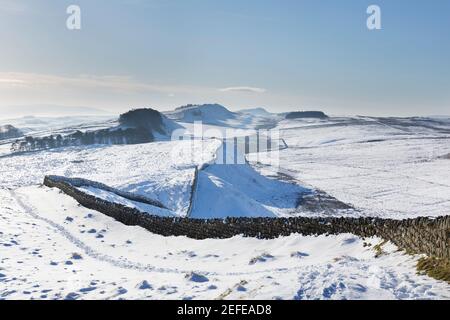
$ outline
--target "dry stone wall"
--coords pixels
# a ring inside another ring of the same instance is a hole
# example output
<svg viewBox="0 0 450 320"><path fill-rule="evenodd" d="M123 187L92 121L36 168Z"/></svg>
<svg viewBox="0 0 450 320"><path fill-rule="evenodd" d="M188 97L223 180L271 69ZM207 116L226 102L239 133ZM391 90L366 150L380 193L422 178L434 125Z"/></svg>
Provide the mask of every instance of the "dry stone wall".
<svg viewBox="0 0 450 320"><path fill-rule="evenodd" d="M426 254L430 256L446 259L450 259L450 215L437 218L421 218L402 220L396 220L376 218L308 218L304 217L282 218L235 218L202 220L198 219L161 217L143 213L135 209L107 201L82 192L68 182L62 179L57 179L47 176L44 181L45 186L58 188L66 194L74 198L78 203L87 208L98 211L117 220L125 225L140 226L151 232L164 236L185 236L196 239L219 238L228 238L239 235L264 239L271 239L296 233L304 235L329 235L345 233L351 233L361 237L368 237L377 236L393 243L402 249L415 254Z"/></svg>

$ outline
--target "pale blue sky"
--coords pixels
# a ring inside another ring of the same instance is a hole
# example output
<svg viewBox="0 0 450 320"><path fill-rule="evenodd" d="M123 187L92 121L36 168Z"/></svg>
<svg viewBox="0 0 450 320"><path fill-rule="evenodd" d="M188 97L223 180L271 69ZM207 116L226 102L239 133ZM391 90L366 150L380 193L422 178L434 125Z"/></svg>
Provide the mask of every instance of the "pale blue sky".
<svg viewBox="0 0 450 320"><path fill-rule="evenodd" d="M147 106L167 110L182 104L216 102L235 109L261 106L273 111L284 111L296 109L321 109L331 114L412 115L450 114L450 0L382 0L158 0L0 0L0 106L46 104L89 106L118 111L140 106ZM82 9L82 31L66 30L66 7L77 3ZM382 12L382 31L369 31L366 27L366 9L371 4L380 5Z"/></svg>

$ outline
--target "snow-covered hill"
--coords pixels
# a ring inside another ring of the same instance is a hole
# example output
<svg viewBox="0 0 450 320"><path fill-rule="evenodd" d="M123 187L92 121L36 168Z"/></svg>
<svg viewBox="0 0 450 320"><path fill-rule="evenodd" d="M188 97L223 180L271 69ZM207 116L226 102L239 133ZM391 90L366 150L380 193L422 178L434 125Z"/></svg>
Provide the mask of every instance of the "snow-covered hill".
<svg viewBox="0 0 450 320"><path fill-rule="evenodd" d="M407 255L390 243L382 244L382 238L362 239L352 235L308 237L297 235L271 240L244 239L240 237L224 240L193 240L182 237L163 237L152 234L139 227L128 227L100 213L81 207L71 198L55 190L42 186L43 177L50 174L68 177L79 177L99 182L123 192L110 192L101 188L82 186L81 191L153 214L182 217L190 213L193 218L236 216L375 216L399 219L421 216L450 215L450 182L449 160L450 122L444 119L408 118L331 117L326 119L281 120L275 117L261 117L252 115L206 112L211 129L225 130L231 127L247 128L239 133L249 136L262 118L279 133L288 146L279 150L280 167L270 161L275 152L265 149L246 155L251 164L218 164L216 160L222 141L211 136L183 141L166 141L169 132L160 129L185 127L190 132L193 125L163 117L155 132L162 135L160 141L136 145L83 145L11 155L8 145L0 145L0 245L2 249L0 269L0 298L47 299L117 299L121 298L164 299L184 298L263 299L449 299L449 284L417 274L416 264L419 257ZM57 130L61 133L96 131L130 124L111 121L88 124L60 125ZM159 208L117 195L126 193L143 196L159 201L165 208ZM37 136L47 136L55 131L42 129ZM341 211L341 204L353 206L353 210ZM382 253L373 249L377 243ZM304 205L302 195L308 195ZM197 183L193 189L197 171Z"/></svg>
<svg viewBox="0 0 450 320"><path fill-rule="evenodd" d="M203 170L199 173L198 184L193 201L192 218L213 218L236 217L274 217L284 215L289 215L289 212L295 210L298 202L302 195L311 191L296 184L279 181L262 176L248 165L212 165Z"/></svg>
<svg viewBox="0 0 450 320"><path fill-rule="evenodd" d="M167 117L173 120L180 122L192 123L197 121L201 121L205 124L216 125L226 125L228 121L235 120L238 115L230 111L223 106L218 104L206 104L202 105L188 105L180 107L170 112L166 112Z"/></svg>
<svg viewBox="0 0 450 320"><path fill-rule="evenodd" d="M112 126L116 119L110 116L77 116L55 117L46 117L26 116L24 117L10 119L0 120L0 124L10 124L20 129L26 134L33 135L39 135L53 133L57 133L72 132L76 130L86 131L87 130L101 129Z"/></svg>
<svg viewBox="0 0 450 320"><path fill-rule="evenodd" d="M9 118L14 118L30 116L31 115L37 117L49 117L88 116L111 116L111 113L101 109L89 107L75 106L49 105L21 105L19 106L2 106L1 109L0 119Z"/></svg>
<svg viewBox="0 0 450 320"><path fill-rule="evenodd" d="M49 132L37 132L22 139L14 141L10 149L16 152L24 152L53 149L71 146L106 144L136 144L153 142L155 141L170 140L173 131L182 127L159 112L152 109L136 109L120 115L117 124L110 122L110 127L100 128L95 128L95 130L88 130L82 131L78 129L70 131L70 129L63 133Z"/></svg>
<svg viewBox="0 0 450 320"><path fill-rule="evenodd" d="M266 173L270 171L280 172L302 182L306 185L323 190L343 202L351 205L358 209L360 215L387 217L397 219L425 216L437 216L450 214L450 178L449 161L442 156L450 154L450 125L412 118L397 119L389 118L344 117L325 120L313 119L284 120L274 129L280 131L280 137L284 139L289 147L280 153L280 168L265 167ZM260 154L258 160L260 164L264 164L264 155Z"/></svg>
<svg viewBox="0 0 450 320"><path fill-rule="evenodd" d="M183 124L191 124L195 122L200 122L204 125L213 126L220 128L254 129L258 127L271 125L273 128L273 123L279 119L274 115L270 115L268 118L259 116L249 113L238 113L229 111L226 107L218 104L205 104L203 105L189 105L181 107L169 112L165 112L165 115L170 119Z"/></svg>
<svg viewBox="0 0 450 320"><path fill-rule="evenodd" d="M3 140L17 138L23 136L23 133L18 129L11 125L0 125L0 140Z"/></svg>
<svg viewBox="0 0 450 320"><path fill-rule="evenodd" d="M220 144L217 140L199 141L187 141L157 142L137 145L87 146L73 147L7 156L0 158L0 186L14 188L21 186L42 184L45 175L52 175L81 178L96 181L121 190L146 196L161 202L176 214L181 216L186 215L189 204L191 186L194 176L196 167L212 160Z"/></svg>
<svg viewBox="0 0 450 320"><path fill-rule="evenodd" d="M267 117L273 116L273 114L269 112L265 109L261 107L257 107L259 108L246 109L240 110L239 113L254 115L254 116Z"/></svg>

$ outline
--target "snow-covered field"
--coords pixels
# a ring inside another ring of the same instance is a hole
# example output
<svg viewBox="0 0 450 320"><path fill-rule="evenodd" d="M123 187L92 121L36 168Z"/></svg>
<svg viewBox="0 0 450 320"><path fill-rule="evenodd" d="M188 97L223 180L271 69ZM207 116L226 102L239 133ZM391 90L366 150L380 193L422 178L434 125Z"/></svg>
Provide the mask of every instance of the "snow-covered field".
<svg viewBox="0 0 450 320"><path fill-rule="evenodd" d="M209 240L199 241L183 238L157 236L137 227L127 227L101 214L81 207L73 200L57 191L41 187L32 186L14 190L0 190L0 198L2 205L0 229L0 243L2 247L0 259L0 297L8 299L20 298L25 299L139 299L143 298L162 299L437 299L450 298L448 284L422 276L417 276L415 270L415 258L396 251L394 246L388 245L384 246L385 254L375 259L375 250L363 246L363 240L349 234L329 237L306 237L295 235L274 240L260 240L237 237L226 240ZM374 244L380 243L381 239L365 239Z"/></svg>
<svg viewBox="0 0 450 320"><path fill-rule="evenodd" d="M363 242L381 243L382 239L361 239L352 235L308 237L297 235L271 240L261 240L238 237L225 240L194 240L182 237L164 237L152 234L141 228L125 226L102 214L82 207L71 198L57 191L41 185L45 175L85 178L160 201L169 209L152 212L156 209L92 187L81 187L85 192L146 211L163 215L185 216L188 211L196 168L206 163L211 164L199 172L191 216L197 218L232 216L263 216L312 215L296 207L299 195L318 189L353 207L351 214L397 218L450 215L450 160L444 157L450 153L450 121L435 122L355 117L324 120L282 120L273 130L278 130L289 148L279 151L280 167L274 166L267 152L247 156L253 165L213 165L221 141L214 139L159 142L137 145L75 147L10 155L6 144L0 147L0 299L141 299L450 299L450 285L416 273L417 256L410 256L400 252L391 244L383 245L383 255L377 257L373 246L365 246ZM226 129L214 123L214 129ZM275 176L285 177L276 181ZM189 131L193 125L185 125Z"/></svg>
<svg viewBox="0 0 450 320"><path fill-rule="evenodd" d="M336 121L299 121L287 120L280 123L276 130L280 130L280 137L284 138L289 148L280 152L280 168L265 168L262 172L279 171L300 181L305 185L320 189L345 203L352 205L359 210L356 215L385 217L399 219L422 216L441 216L450 214L450 160L441 157L450 153L450 125L446 127L448 131L443 133L438 129L432 129L416 126L387 125L371 119L349 118ZM264 155L258 154L258 161L265 164ZM248 157L255 161L256 155Z"/></svg>
<svg viewBox="0 0 450 320"><path fill-rule="evenodd" d="M4 187L16 188L21 186L41 184L45 176L50 174L71 177L85 178L90 180L97 181L122 190L144 195L159 200L167 207L180 215L185 215L189 204L190 190L196 166L212 160L220 143L215 140L201 141L190 141L160 142L137 145L107 146L75 147L9 156L0 158L0 184Z"/></svg>

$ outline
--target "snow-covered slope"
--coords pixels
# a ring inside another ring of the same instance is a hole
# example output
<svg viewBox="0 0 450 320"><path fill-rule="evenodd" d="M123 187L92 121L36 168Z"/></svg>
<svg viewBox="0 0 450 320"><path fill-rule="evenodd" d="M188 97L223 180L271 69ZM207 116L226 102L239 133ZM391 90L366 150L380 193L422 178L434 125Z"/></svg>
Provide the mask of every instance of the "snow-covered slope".
<svg viewBox="0 0 450 320"><path fill-rule="evenodd" d="M265 109L261 107L257 107L259 108L246 109L240 110L239 113L248 114L250 114L256 116L265 117L269 117L273 115L273 114L269 112Z"/></svg>
<svg viewBox="0 0 450 320"><path fill-rule="evenodd" d="M297 185L270 179L261 175L248 165L220 165L214 164L199 172L198 185L193 203L191 218L205 218L244 217L272 217L286 215L296 208L297 202L301 195L308 192L308 190Z"/></svg>
<svg viewBox="0 0 450 320"><path fill-rule="evenodd" d="M144 109L134 109L123 114L121 114L117 122L111 121L103 124L104 128L98 128L99 124L88 126L82 126L74 128L66 128L63 130L48 130L41 132L33 132L33 134L14 142L11 146L11 150L15 152L26 152L65 147L72 146L101 144L106 145L139 144L157 141L166 141L171 140L173 131L177 129L183 129L180 125L169 119L158 111L153 109L146 108Z"/></svg>
<svg viewBox="0 0 450 320"><path fill-rule="evenodd" d="M264 126L268 126L273 127L275 123L279 120L279 116L273 115L263 117L251 114L252 113L237 113L229 111L228 109L221 105L215 104L206 104L204 105L189 105L182 107L170 112L165 112L168 118L181 123L185 126L185 124L191 124L195 122L200 122L204 125L213 126L223 128L252 129Z"/></svg>
<svg viewBox="0 0 450 320"><path fill-rule="evenodd" d="M138 145L108 146L82 146L12 155L5 151L0 157L0 299L222 299L450 299L449 284L417 274L416 264L419 257L407 255L389 243L381 246L382 255L372 248L383 239L361 239L352 235L308 237L297 235L271 240L246 239L241 237L223 240L194 240L183 237L160 237L138 227L128 227L100 213L81 207L71 198L58 191L41 186L44 176L50 174L94 180L124 191L139 194L159 201L169 208L157 214L168 216L185 216L188 212L196 166L200 168L191 216L201 218L243 215L248 216L285 216L290 214L311 216L311 212L294 209L299 195L307 189L319 189L343 202L355 206L354 215L389 217L399 219L420 216L434 216L450 214L449 126L442 120L353 117L333 118L325 120L314 119L273 121L289 147L279 151L280 167L274 166L268 157L272 152L247 155L252 165L214 165L221 142L216 139L197 139L190 141L163 141ZM84 192L147 212L155 209L100 189L86 187ZM223 124L210 126L224 131L232 126L253 129L259 118L251 115L239 115ZM335 210L326 215L343 215ZM234 136L249 134L233 132Z"/></svg>
<svg viewBox="0 0 450 320"><path fill-rule="evenodd" d="M450 299L449 284L416 274L415 265L418 258L403 254L390 244L382 246L383 254L377 258L375 250L363 243L380 244L382 239L361 239L349 234L335 236L305 237L297 235L271 240L261 240L237 237L225 240L208 240L198 241L182 237L164 237L152 234L139 227L128 227L100 213L80 207L71 198L51 189L32 186L14 191L0 189L0 202L3 208L0 212L0 244L2 248L0 271L0 297L4 299L300 299Z"/></svg>
<svg viewBox="0 0 450 320"><path fill-rule="evenodd" d="M153 215L161 216L166 217L175 217L175 215L172 211L162 208L157 207L152 205L128 199L115 193L98 188L87 186L77 188L77 189L87 194L112 203L120 204L124 206L136 209L143 213L147 213Z"/></svg>
<svg viewBox="0 0 450 320"><path fill-rule="evenodd" d="M0 140L3 140L17 138L23 135L23 134L20 130L13 126L8 124L9 125L0 125Z"/></svg>
<svg viewBox="0 0 450 320"><path fill-rule="evenodd" d="M76 147L7 156L1 159L0 182L3 186L16 187L43 183L45 175L55 175L93 180L124 191L130 192L160 201L169 211L154 210L144 205L142 211L165 216L170 215L185 216L188 212L196 167L200 168L205 164L214 162L222 142L216 139L204 140L160 142L136 145ZM214 164L199 172L191 218L220 218L230 216L274 216L287 215L295 208L300 195L308 190L294 184L282 182L262 176L248 165ZM103 199L135 207L140 204L128 201L112 193L97 189L88 189L81 190Z"/></svg>
<svg viewBox="0 0 450 320"><path fill-rule="evenodd" d="M25 133L29 135L38 136L61 133L62 134L79 130L83 131L90 130L103 129L116 124L114 117L108 116L77 116L55 117L47 117L25 116L27 117L16 118L4 120L0 120L0 124L10 124L20 129Z"/></svg>
<svg viewBox="0 0 450 320"><path fill-rule="evenodd" d="M138 145L73 147L7 156L0 158L0 186L15 188L21 186L41 184L46 175L53 175L83 178L99 182L129 192L140 194L159 201L178 215L185 215L189 206L190 191L195 171L195 167L212 160L220 143L216 140L198 141L189 141L158 142Z"/></svg>
<svg viewBox="0 0 450 320"><path fill-rule="evenodd" d="M183 122L192 123L196 121L200 121L206 124L219 125L224 125L230 120L236 119L237 115L227 109L223 106L218 104L205 104L203 105L189 105L177 108L177 109L171 112L167 112L166 114L170 119L175 120L179 122Z"/></svg>
<svg viewBox="0 0 450 320"><path fill-rule="evenodd" d="M285 140L289 148L280 152L280 168L267 168L263 170L278 172L288 175L312 188L319 188L343 202L352 205L358 210L355 214L369 216L387 217L397 219L422 216L437 216L450 214L450 162L442 156L450 152L450 134L446 132L450 127L431 128L435 124L411 119L378 119L357 117L359 118L331 118L327 120L283 120L275 130L280 130L280 137ZM258 154L258 162L269 163L263 159L264 155ZM255 154L250 159L256 159Z"/></svg>

